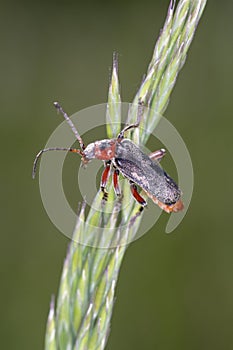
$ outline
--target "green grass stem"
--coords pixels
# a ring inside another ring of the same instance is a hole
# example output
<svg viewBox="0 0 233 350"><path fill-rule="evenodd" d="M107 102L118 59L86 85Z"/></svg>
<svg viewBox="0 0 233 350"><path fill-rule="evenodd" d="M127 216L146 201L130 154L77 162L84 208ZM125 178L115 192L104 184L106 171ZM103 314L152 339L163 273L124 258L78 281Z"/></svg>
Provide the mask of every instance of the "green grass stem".
<svg viewBox="0 0 233 350"><path fill-rule="evenodd" d="M114 303L116 286L122 261L129 242L136 235L138 227L143 216L137 219L132 226L127 225L138 206L130 199L129 186L124 186L124 198L122 202L109 201L106 205L108 211L96 211L92 207L87 215L84 203L77 218L77 224L64 263L56 305L53 298L51 304L47 324L45 343L45 350L101 350L105 348L110 331L111 319ZM135 142L145 145L149 136L145 129L153 131L159 121L159 117L165 110L179 73L186 59L188 50L192 41L196 29L206 4L206 0L180 0L175 7L174 1L170 2L164 26L156 43L151 61L144 79L132 103L128 117L128 122L135 122L137 118L138 106L138 100L142 99L149 108L145 108L143 119L143 128L131 134ZM107 134L110 139L120 131L121 113L121 101L118 74L118 60L114 54L112 74L108 97L108 107L106 112L107 128ZM130 206L122 212L121 224L126 225L124 231L120 230L117 224L119 220L117 209L124 205L124 201L130 201ZM94 200L97 207L101 207L101 195L99 192ZM79 245L80 237L85 244ZM103 227L100 235L99 225ZM108 234L103 234L106 229ZM110 199L113 192L110 191Z"/></svg>

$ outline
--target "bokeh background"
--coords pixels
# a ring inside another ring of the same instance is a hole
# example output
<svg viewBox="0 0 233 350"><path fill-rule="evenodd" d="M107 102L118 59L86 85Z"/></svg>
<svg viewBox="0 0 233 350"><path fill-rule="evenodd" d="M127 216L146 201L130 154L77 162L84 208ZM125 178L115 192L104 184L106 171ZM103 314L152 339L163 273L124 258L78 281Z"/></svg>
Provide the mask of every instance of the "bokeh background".
<svg viewBox="0 0 233 350"><path fill-rule="evenodd" d="M123 101L130 102L135 94L152 55L153 47L165 17L169 1L160 0L128 1L102 1L84 2L68 1L1 2L0 26L1 48L1 73L0 77L1 99L1 202L0 286L1 314L0 321L1 349L42 349L49 303L52 294L57 294L60 275L68 241L51 223L44 210L40 197L38 182L31 179L31 168L35 154L45 143L50 134L62 119L56 115L52 104L53 100L59 100L70 114L94 104L106 102L113 50L119 52L119 68ZM190 208L181 225L170 236L164 233L167 218L166 213L151 231L130 246L123 263L119 280L110 336L107 349L157 349L162 350L205 349L233 349L233 292L232 165L233 102L232 95L233 67L232 22L233 2L212 0L208 4L198 29L186 63L180 75L165 116L173 123L184 139L192 157L195 177L195 188ZM65 173L66 187L71 202L76 203L81 199L72 196L76 173L77 159L72 158ZM92 140L96 135L89 135Z"/></svg>

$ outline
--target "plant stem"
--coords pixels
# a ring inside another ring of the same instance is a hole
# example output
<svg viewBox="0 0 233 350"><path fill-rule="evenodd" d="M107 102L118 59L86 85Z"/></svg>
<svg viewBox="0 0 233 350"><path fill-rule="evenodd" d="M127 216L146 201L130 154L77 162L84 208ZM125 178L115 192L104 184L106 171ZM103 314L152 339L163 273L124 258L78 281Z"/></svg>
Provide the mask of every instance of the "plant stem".
<svg viewBox="0 0 233 350"><path fill-rule="evenodd" d="M140 220L126 230L125 236L121 236L117 227L117 214L114 204L107 204L111 214L102 213L91 208L88 214L85 218L85 204L81 208L73 236L73 240L70 244L64 264L56 306L53 300L51 303L46 332L45 345L46 350L58 349L99 350L104 349L109 335L111 318L114 302L116 285L122 260L127 247L126 243L136 234ZM184 63L197 26L204 9L207 0L180 0L176 7L174 1L170 2L165 23L155 46L153 54L146 76L135 97L127 120L132 123L136 121L139 98L145 101L148 108L144 116L144 129L153 131L158 122L158 116L164 112L168 104L170 96L176 82L178 74ZM114 54L111 84L109 90L107 114L107 133L109 138L114 137L120 130L121 113L120 106L121 101L118 76L118 67L116 55ZM106 241L106 235L101 236L96 228L101 221L105 223L103 229L110 229L111 233ZM122 214L122 224L126 224L137 206L132 203L130 210ZM149 135L142 131L140 137L141 144L145 144ZM101 208L101 196L99 192L94 200ZM77 243L81 236L87 238L85 246ZM125 186L124 191L124 200L129 200L129 191ZM139 133L134 133L133 137L135 142L139 142ZM105 249L96 248L98 246L110 247Z"/></svg>

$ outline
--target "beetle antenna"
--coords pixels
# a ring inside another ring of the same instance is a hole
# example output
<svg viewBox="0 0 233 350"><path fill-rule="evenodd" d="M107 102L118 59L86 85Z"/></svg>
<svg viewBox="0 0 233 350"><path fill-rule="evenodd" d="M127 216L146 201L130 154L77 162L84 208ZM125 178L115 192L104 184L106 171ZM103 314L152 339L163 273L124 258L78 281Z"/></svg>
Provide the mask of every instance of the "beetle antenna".
<svg viewBox="0 0 233 350"><path fill-rule="evenodd" d="M47 152L48 151L69 151L73 153L77 153L81 155L82 157L83 153L79 149L69 148L65 148L56 147L52 148L47 148L42 150L37 154L33 164L32 177L34 180L36 173L37 165L39 160L43 153Z"/></svg>
<svg viewBox="0 0 233 350"><path fill-rule="evenodd" d="M58 102L54 102L54 105L58 112L61 113L69 125L75 136L79 143L82 150L86 149L85 148L85 146L81 137L67 113L66 113Z"/></svg>

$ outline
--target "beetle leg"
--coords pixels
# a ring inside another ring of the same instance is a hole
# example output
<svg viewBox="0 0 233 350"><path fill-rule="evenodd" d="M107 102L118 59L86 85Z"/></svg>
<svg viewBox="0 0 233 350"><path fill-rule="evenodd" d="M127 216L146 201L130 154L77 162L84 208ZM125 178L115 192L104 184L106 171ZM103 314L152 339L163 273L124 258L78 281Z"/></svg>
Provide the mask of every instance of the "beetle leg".
<svg viewBox="0 0 233 350"><path fill-rule="evenodd" d="M162 158L166 155L166 151L165 149L161 149L159 150L158 150L149 154L149 158L153 159L151 160L155 160L159 162L160 162Z"/></svg>
<svg viewBox="0 0 233 350"><path fill-rule="evenodd" d="M130 129L133 128L137 128L139 125L139 123L135 123L137 124L132 124L125 127L119 134L117 138L118 141L120 142L124 137L124 133Z"/></svg>
<svg viewBox="0 0 233 350"><path fill-rule="evenodd" d="M139 217L144 209L144 208L145 207L141 206L138 211L137 211L133 217L132 216L129 223L129 227L131 227L134 223L137 218L138 217Z"/></svg>
<svg viewBox="0 0 233 350"><path fill-rule="evenodd" d="M107 200L108 196L108 192L106 190L106 185L108 181L110 175L111 161L107 161L106 163L105 161L105 167L103 173L102 172L101 182L100 186L103 193L103 200Z"/></svg>
<svg viewBox="0 0 233 350"><path fill-rule="evenodd" d="M113 182L114 190L117 196L119 197L121 196L121 192L119 184L119 170L117 169L115 169L113 175Z"/></svg>
<svg viewBox="0 0 233 350"><path fill-rule="evenodd" d="M133 196L137 202L141 205L139 209L136 213L130 220L130 225L131 227L134 223L137 217L139 217L144 209L145 206L147 206L147 203L143 198L138 192L137 187L131 180L130 183L130 188Z"/></svg>
<svg viewBox="0 0 233 350"><path fill-rule="evenodd" d="M147 204L147 203L142 196L138 193L137 187L131 180L130 182L130 186L131 192L136 201L141 205L142 209L140 211L144 210L143 209Z"/></svg>
<svg viewBox="0 0 233 350"><path fill-rule="evenodd" d="M138 104L138 109L137 122L135 124L131 124L124 127L119 134L117 138L118 142L120 142L123 138L124 140L124 133L130 129L138 127L141 121L143 115L144 105L143 101L140 100L142 99L139 99Z"/></svg>

